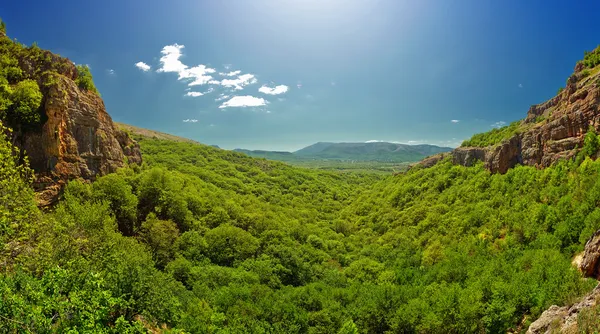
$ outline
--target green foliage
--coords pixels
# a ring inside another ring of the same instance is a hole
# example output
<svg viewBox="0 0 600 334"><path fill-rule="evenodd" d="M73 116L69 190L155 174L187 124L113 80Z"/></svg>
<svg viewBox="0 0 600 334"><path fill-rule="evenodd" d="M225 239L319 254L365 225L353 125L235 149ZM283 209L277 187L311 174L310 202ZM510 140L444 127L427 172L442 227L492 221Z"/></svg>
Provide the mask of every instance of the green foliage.
<svg viewBox="0 0 600 334"><path fill-rule="evenodd" d="M238 227L227 225L221 225L207 232L205 236L208 248L208 257L216 264L227 266L231 266L234 261L240 261L248 258L254 255L259 245L259 241L249 233Z"/></svg>
<svg viewBox="0 0 600 334"><path fill-rule="evenodd" d="M99 94L94 84L92 76L89 67L86 65L77 65L77 74L78 72L77 78L75 81L79 88L92 92L98 95Z"/></svg>
<svg viewBox="0 0 600 334"><path fill-rule="evenodd" d="M151 252L156 263L160 268L164 268L165 265L174 259L175 251L175 243L177 240L179 232L175 224L170 221L158 220L154 214L150 214L142 225L139 235L141 240L150 247Z"/></svg>
<svg viewBox="0 0 600 334"><path fill-rule="evenodd" d="M6 34L6 24L0 17L0 32L4 34Z"/></svg>
<svg viewBox="0 0 600 334"><path fill-rule="evenodd" d="M23 165L19 165L19 154L18 149L10 144L9 139L6 134L11 132L0 123L0 245L0 252L5 250L7 237L15 237L16 233L24 228L24 225L29 225L34 211L33 192L30 187L30 184L33 179L33 171L27 167L27 162Z"/></svg>
<svg viewBox="0 0 600 334"><path fill-rule="evenodd" d="M544 170L520 166L503 175L491 174L480 164L467 168L444 161L432 167L384 178L369 174L345 174L303 169L202 145L145 139L139 141L145 158L144 166L100 177L94 183L70 182L59 205L50 213L38 213L34 206L15 217L14 233L5 235L8 244L19 242L27 251L14 256L14 248L0 254L14 265L0 276L0 293L6 302L0 304L0 325L15 331L38 331L141 332L161 329L187 332L326 333L446 333L514 332L525 317L535 318L551 304L564 304L591 289L596 283L585 279L570 265L571 257L582 249L589 236L600 228L600 160L564 161ZM599 148L592 130L586 137L586 152ZM14 174L16 165L6 167Z"/></svg>
<svg viewBox="0 0 600 334"><path fill-rule="evenodd" d="M585 157L594 157L600 147L600 140L597 135L595 130L592 126L590 128L586 134L584 140L584 145L582 149L582 153L583 153Z"/></svg>
<svg viewBox="0 0 600 334"><path fill-rule="evenodd" d="M559 95L563 92L565 88L564 87L560 87L557 92L557 95Z"/></svg>
<svg viewBox="0 0 600 334"><path fill-rule="evenodd" d="M584 54L584 58L581 62L588 68L593 68L599 64L600 64L600 46L590 52L591 51L585 51Z"/></svg>
<svg viewBox="0 0 600 334"><path fill-rule="evenodd" d="M97 180L92 187L94 194L90 197L99 202L106 201L109 203L111 210L114 214L118 224L119 230L125 235L132 236L138 227L136 219L137 213L138 198L132 193L132 187L126 181L124 177L118 174L110 174Z"/></svg>
<svg viewBox="0 0 600 334"><path fill-rule="evenodd" d="M515 121L508 125L500 128L495 128L490 131L483 133L476 134L468 140L463 141L461 146L466 147L472 146L473 147L484 147L498 144L505 140L509 139L523 130L522 127L521 121Z"/></svg>
<svg viewBox="0 0 600 334"><path fill-rule="evenodd" d="M41 114L39 111L43 96L39 89L37 82L27 79L17 83L13 90L10 98L11 102L7 112L7 117L11 122L12 124L24 126L35 125L41 121Z"/></svg>

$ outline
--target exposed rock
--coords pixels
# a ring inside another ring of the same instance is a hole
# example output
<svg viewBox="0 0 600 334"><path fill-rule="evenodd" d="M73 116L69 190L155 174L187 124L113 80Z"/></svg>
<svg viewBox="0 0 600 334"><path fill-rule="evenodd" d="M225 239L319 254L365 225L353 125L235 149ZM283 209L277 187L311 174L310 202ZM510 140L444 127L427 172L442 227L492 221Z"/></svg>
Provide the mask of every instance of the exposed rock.
<svg viewBox="0 0 600 334"><path fill-rule="evenodd" d="M568 306L559 307L554 305L542 313L542 315L534 322L530 326L527 331L527 334L539 334L562 333L577 333L577 321L579 313L583 310L598 305L598 301L600 300L600 285L599 285L580 301L568 307Z"/></svg>
<svg viewBox="0 0 600 334"><path fill-rule="evenodd" d="M530 326L528 329L527 334L535 334L550 333L554 330L558 329L562 325L558 322L567 316L568 312L568 307L559 307L553 304L550 308L543 312L541 316L534 322Z"/></svg>
<svg viewBox="0 0 600 334"><path fill-rule="evenodd" d="M594 233L594 234L586 243L583 254L578 267L583 274L588 277L592 277L596 279L600 279L600 229Z"/></svg>
<svg viewBox="0 0 600 334"><path fill-rule="evenodd" d="M139 147L128 135L117 130L105 109L102 99L95 93L79 89L75 81L77 74L75 67L70 61L51 54L56 62L62 62L61 70L54 77L51 84L40 85L44 90L43 111L47 118L41 129L24 133L16 144L27 152L31 166L35 170L37 178L34 186L37 191L38 203L43 206L53 203L68 180L79 178L86 180L92 180L98 176L113 172L118 168L123 166L126 159L130 162L141 163L141 156ZM41 65L19 64L26 69Z"/></svg>
<svg viewBox="0 0 600 334"><path fill-rule="evenodd" d="M442 160L451 155L448 154L450 153L440 153L428 157L415 164L411 165L411 167L415 165L419 165L428 168L433 166Z"/></svg>

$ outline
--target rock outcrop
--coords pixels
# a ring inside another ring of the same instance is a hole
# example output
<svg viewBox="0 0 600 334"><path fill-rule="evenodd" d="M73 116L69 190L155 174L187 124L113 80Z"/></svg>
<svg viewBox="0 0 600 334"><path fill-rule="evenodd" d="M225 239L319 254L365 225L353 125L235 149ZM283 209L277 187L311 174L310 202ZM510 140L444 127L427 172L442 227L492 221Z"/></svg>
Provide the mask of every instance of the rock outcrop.
<svg viewBox="0 0 600 334"><path fill-rule="evenodd" d="M597 286L592 292L587 295L580 301L570 306L559 307L554 305L542 313L542 315L534 322L530 325L527 331L527 334L540 334L563 333L578 333L577 322L578 317L581 311L598 305L598 300L600 300L600 286Z"/></svg>
<svg viewBox="0 0 600 334"><path fill-rule="evenodd" d="M52 204L57 198L64 184L72 179L92 180L98 176L113 172L127 162L141 163L141 155L138 144L130 138L127 133L117 129L108 113L102 100L95 92L80 89L76 83L78 73L74 63L44 50L49 55L40 65L21 61L20 66L26 73L31 69L43 67L50 62L55 70L51 73L36 78L44 96L41 109L45 120L40 128L20 133L16 144L27 152L31 166L36 173L37 179L34 185L38 195L38 201L41 206Z"/></svg>
<svg viewBox="0 0 600 334"><path fill-rule="evenodd" d="M584 251L578 264L579 270L587 277L591 277L596 279L596 280L600 279L600 230L597 230L592 236L586 243Z"/></svg>
<svg viewBox="0 0 600 334"><path fill-rule="evenodd" d="M460 147L454 150L450 154L454 163L470 167L476 160L481 160L488 169L493 172L505 173L508 169L518 164L540 167L548 167L557 160L572 158L583 145L584 137L590 126L600 130L600 68L585 69L581 63L575 67L575 73L569 78L566 88L553 98L541 104L530 107L527 116L521 123L519 133L497 145L485 147ZM448 155L444 154L428 158L419 164L426 167Z"/></svg>

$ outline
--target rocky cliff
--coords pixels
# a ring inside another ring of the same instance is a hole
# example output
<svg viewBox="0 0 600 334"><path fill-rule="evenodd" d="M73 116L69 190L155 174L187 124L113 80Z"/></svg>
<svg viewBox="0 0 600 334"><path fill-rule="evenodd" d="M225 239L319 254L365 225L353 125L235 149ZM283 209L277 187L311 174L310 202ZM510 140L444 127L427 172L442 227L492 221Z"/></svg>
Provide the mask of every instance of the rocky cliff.
<svg viewBox="0 0 600 334"><path fill-rule="evenodd" d="M141 155L138 144L130 138L128 134L117 129L108 113L102 100L95 91L84 89L77 82L80 74L74 64L69 60L36 47L26 48L0 34L2 41L2 55L7 59L15 59L14 63L19 80L32 80L36 81L43 96L41 104L37 111L41 114L41 122L26 128L13 124L14 131L13 140L22 151L26 152L37 179L34 185L37 191L40 205L49 205L57 199L61 189L68 180L80 178L86 180L92 180L97 176L112 172L127 162L141 163Z"/></svg>
<svg viewBox="0 0 600 334"><path fill-rule="evenodd" d="M454 163L469 166L478 160L482 161L487 168L493 172L505 173L508 169L518 164L542 167L550 166L554 162L560 159L573 157L583 145L584 135L591 125L596 130L600 129L600 65L590 69L580 62L575 68L574 73L568 80L565 88L555 97L541 104L531 106L525 119L520 122L518 133L496 145L484 147L460 147L449 153L430 157L421 162L421 166L430 166L449 156Z"/></svg>

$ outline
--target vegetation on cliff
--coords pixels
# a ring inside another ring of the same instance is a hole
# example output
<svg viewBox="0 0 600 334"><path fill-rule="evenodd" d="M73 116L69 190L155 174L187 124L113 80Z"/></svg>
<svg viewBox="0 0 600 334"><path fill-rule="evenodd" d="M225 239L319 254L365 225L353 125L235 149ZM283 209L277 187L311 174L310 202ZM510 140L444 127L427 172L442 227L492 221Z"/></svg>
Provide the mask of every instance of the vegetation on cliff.
<svg viewBox="0 0 600 334"><path fill-rule="evenodd" d="M9 38L6 34L6 29L3 21L0 36L0 120L14 129L21 131L26 131L41 124L45 116L41 107L42 101L50 86L57 84L56 77L64 75L74 79L80 88L98 94L93 82L88 66L79 65L75 68L74 64L67 59L55 55L48 51L40 49L35 43L29 47Z"/></svg>
<svg viewBox="0 0 600 334"><path fill-rule="evenodd" d="M499 128L495 128L487 132L475 134L469 139L464 141L461 145L463 147L485 147L495 145L509 139L523 130L522 127L521 121L514 121L508 125Z"/></svg>

